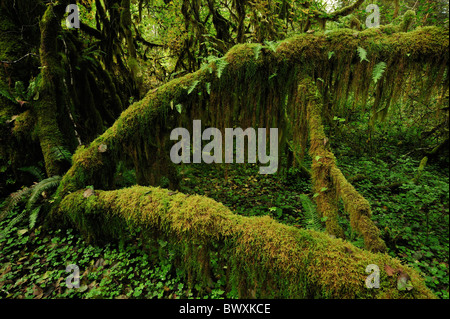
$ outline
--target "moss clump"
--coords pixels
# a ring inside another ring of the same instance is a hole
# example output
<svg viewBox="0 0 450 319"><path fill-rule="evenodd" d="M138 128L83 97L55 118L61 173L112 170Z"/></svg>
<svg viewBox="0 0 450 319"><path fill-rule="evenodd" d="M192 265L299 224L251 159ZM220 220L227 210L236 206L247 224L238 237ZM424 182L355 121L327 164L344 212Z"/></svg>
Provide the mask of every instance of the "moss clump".
<svg viewBox="0 0 450 319"><path fill-rule="evenodd" d="M28 110L18 115L14 122L13 133L18 137L30 137L30 132L34 131L35 119L30 110Z"/></svg>

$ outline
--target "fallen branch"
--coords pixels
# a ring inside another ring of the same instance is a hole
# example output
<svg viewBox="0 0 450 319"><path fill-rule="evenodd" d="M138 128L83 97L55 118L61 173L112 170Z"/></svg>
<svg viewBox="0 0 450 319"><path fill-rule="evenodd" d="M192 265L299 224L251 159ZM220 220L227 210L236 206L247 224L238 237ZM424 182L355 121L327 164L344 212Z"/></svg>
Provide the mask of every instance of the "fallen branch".
<svg viewBox="0 0 450 319"><path fill-rule="evenodd" d="M213 254L219 259L216 263L226 268L226 280L229 287L238 291L241 298L395 298L435 298L417 272L408 267L401 265L400 261L385 254L375 254L358 248L340 239L335 239L324 233L299 229L281 224L269 217L245 217L234 214L222 204L203 196L189 196L158 188L136 186L126 189L111 191L96 191L88 197L83 195L84 189L64 197L58 212L92 240L109 238L116 240L122 236L129 236L136 233L145 239L165 239L179 252L177 269L185 269L186 276L194 282L208 282L214 271L222 271L214 268L209 257ZM396 279L380 271L380 289L367 289L364 283L367 276L365 269L372 263L382 268L387 265L408 274L414 289L407 292L398 290Z"/></svg>

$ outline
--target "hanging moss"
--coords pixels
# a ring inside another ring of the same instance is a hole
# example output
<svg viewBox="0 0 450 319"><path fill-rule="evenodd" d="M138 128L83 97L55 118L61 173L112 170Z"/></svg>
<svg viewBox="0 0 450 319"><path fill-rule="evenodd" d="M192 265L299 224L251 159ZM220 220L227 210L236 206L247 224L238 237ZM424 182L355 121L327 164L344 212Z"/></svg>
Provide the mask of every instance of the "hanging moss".
<svg viewBox="0 0 450 319"><path fill-rule="evenodd" d="M370 206L367 200L359 194L343 175L337 166L335 158L333 154L329 149L328 139L324 131L321 118L321 106L320 95L314 83L309 79L304 79L299 86L299 91L304 95L308 96L306 104L308 129L310 138L310 155L313 160L312 169L313 188L316 195L316 202L318 210L322 212L323 216L327 218L326 224L328 232L333 235L343 237L343 231L339 226L337 220L337 201L340 197L344 204L345 211L349 212L351 227L363 236L366 249L373 251L386 251L386 245L379 236L379 231L370 219L371 215L371 211Z"/></svg>
<svg viewBox="0 0 450 319"><path fill-rule="evenodd" d="M106 189L113 187L108 176L113 174L112 164L125 156L134 158L135 167L142 168L142 176L155 175L147 181L157 181L159 170L148 165L155 154L162 154L162 139L173 128L181 126L190 127L193 118L205 120L205 125L223 128L238 125L273 126L282 124L286 115L294 115L290 121L292 135L299 142L304 141L305 112L295 110L297 79L306 76L320 77L325 83L320 82L322 92L331 92L333 106L346 99L351 90L367 96L370 85L370 67L364 67L357 57L356 48L363 47L367 49L370 66L375 65L375 61L391 59L408 59L406 64L427 63L441 67L448 61L448 32L434 26L392 36L387 36L371 30L358 33L353 30L339 30L325 34L299 36L283 41L275 52L263 50L255 61L255 45L237 45L223 58L227 63L219 79L217 62L212 62L201 70L170 82L157 89L151 91L141 100L125 110L115 124L87 148L78 152L72 168L64 178L58 193L63 197L70 190L75 190L90 185ZM187 90L195 81L199 88L209 82L211 95L204 91L188 94ZM107 145L108 152L102 155L96 150L101 143ZM174 107L180 103L183 108L180 115ZM384 77L389 78L396 72L390 73L388 69ZM406 78L409 74L405 71L399 74ZM276 72L276 76L271 81L267 79ZM327 52L335 52L329 60ZM127 145L130 145L129 152L123 152ZM387 97L380 94L380 101ZM402 82L397 82L396 86L400 87Z"/></svg>

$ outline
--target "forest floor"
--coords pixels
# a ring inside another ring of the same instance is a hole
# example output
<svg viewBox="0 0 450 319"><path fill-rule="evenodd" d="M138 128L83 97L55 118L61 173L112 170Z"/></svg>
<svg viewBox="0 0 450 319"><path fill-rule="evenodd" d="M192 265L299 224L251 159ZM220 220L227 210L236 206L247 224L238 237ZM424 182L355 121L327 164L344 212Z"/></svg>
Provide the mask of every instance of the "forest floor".
<svg viewBox="0 0 450 319"><path fill-rule="evenodd" d="M124 241L100 247L86 243L74 229L43 229L42 225L29 230L27 220L12 227L6 237L0 238L0 298L216 298L231 298L238 297L232 292L226 292L225 279L217 278L211 287L188 287L172 262L173 255L165 241L159 241L160 247L149 249L139 240ZM394 146L388 140L382 151L355 153L356 145L333 145L338 164L346 177L351 179L354 186L370 202L373 212L373 219L388 247L388 254L419 270L426 280L427 286L434 291L439 298L449 299L449 169L430 162L416 184L411 181L416 174L420 159L410 156L400 143ZM247 216L269 215L283 223L298 227L321 230L321 219L314 219L313 212L305 212L304 195L313 198L309 180L301 177L298 169L291 168L281 177L274 175L259 175L257 164L246 164L222 166L216 165L197 164L183 167L180 172L183 179L181 191L208 196L223 203L237 213ZM77 289L68 289L65 281L69 273L65 270L68 264L75 264L80 268L81 286ZM343 210L339 220L347 239L357 246L362 247L363 243L350 228L347 216ZM4 227L15 214L0 222L0 228Z"/></svg>

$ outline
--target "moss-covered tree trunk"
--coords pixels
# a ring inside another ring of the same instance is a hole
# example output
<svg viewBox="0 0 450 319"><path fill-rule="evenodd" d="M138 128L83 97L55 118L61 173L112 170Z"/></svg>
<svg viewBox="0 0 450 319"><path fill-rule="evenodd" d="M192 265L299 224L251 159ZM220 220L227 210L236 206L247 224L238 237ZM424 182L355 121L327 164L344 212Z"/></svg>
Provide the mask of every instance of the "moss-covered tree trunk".
<svg viewBox="0 0 450 319"><path fill-rule="evenodd" d="M62 99L65 91L66 93L57 45L57 38L60 28L62 18L68 1L63 1L60 5L49 5L40 22L41 35L40 56L42 72L41 73L41 79L38 85L39 98L34 105L37 119L37 129L42 152L45 162L46 171L48 176L61 175L67 170L67 164L58 155L66 148L68 144L62 132L58 123L58 115L66 114L65 104Z"/></svg>

